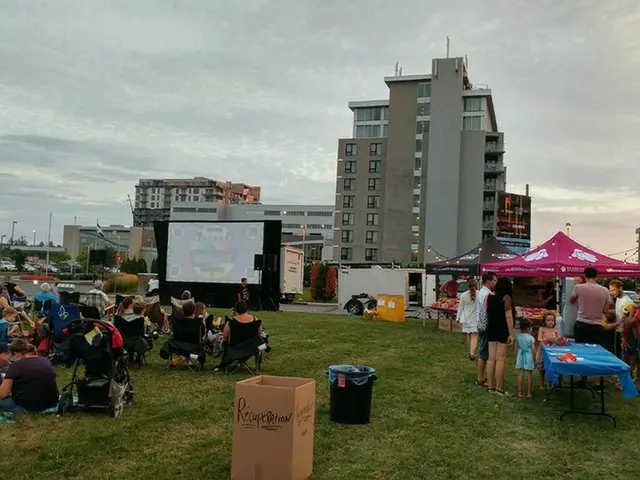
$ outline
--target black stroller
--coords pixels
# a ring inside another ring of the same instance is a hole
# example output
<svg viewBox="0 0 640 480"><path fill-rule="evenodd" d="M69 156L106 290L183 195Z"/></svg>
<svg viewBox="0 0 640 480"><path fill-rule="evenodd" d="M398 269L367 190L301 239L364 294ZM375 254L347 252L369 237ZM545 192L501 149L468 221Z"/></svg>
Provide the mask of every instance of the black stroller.
<svg viewBox="0 0 640 480"><path fill-rule="evenodd" d="M127 366L127 354L123 351L123 338L114 326L104 321L80 318L71 322L66 328L69 338L66 365L67 369L74 363L74 369L71 381L62 390L58 405L58 414L62 415L74 408L79 407L86 410L97 409L106 409L112 418L118 418L121 414L124 406L130 406L133 401L133 390ZM78 369L81 363L84 365L84 376L80 379ZM77 393L77 399L74 395L74 389Z"/></svg>

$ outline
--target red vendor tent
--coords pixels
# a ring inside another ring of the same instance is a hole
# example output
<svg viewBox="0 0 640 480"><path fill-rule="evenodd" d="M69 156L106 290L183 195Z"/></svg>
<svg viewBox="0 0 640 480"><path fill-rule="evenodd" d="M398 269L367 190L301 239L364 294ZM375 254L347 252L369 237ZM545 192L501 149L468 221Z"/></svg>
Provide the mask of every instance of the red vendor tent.
<svg viewBox="0 0 640 480"><path fill-rule="evenodd" d="M586 267L593 266L598 270L598 275L602 277L640 277L640 264L628 263L598 253L581 245L563 233L559 232L550 239L536 248L514 259L492 263L482 264L481 268L482 272L490 271L499 275L515 277L529 276L542 277L569 277L582 274Z"/></svg>

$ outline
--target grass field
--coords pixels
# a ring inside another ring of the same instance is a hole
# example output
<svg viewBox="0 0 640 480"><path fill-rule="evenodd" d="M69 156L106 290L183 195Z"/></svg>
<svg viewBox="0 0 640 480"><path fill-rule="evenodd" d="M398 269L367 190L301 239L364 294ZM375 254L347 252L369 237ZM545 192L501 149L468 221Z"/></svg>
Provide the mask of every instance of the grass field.
<svg viewBox="0 0 640 480"><path fill-rule="evenodd" d="M545 403L540 393L535 399L499 398L473 385L475 365L465 357L464 337L435 330L431 322L425 329L416 320L403 324L374 323L333 315L266 313L262 316L272 335L273 354L265 360L264 374L312 377L318 381L314 480L373 479L387 480L493 478L619 479L637 476L638 400L625 401L611 387L607 395L612 412L618 416L620 427L613 430L610 420L579 416L560 422L556 419L567 403L564 391ZM162 365L155 348L150 355L151 362L143 371L132 370L136 396L134 406L126 410L119 421L105 415L76 413L60 418L53 416L20 417L17 423L1 425L3 449L0 479L229 479L234 383L244 377L213 373L211 363L203 372L169 371ZM328 383L325 374L328 364L343 362L360 363L376 367L379 378L374 387L372 422L367 426L342 426L329 422ZM516 373L509 370L507 388L513 391ZM579 399L591 404L590 397L580 395ZM60 368L61 377L68 377L68 371Z"/></svg>

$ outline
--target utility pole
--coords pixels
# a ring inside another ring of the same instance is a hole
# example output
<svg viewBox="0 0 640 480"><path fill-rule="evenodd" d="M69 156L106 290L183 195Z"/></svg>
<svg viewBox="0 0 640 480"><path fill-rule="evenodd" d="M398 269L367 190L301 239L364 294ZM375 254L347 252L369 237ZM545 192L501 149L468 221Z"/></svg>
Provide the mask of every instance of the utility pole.
<svg viewBox="0 0 640 480"><path fill-rule="evenodd" d="M12 228L10 240L10 244L12 245L14 244L15 236L15 227L18 222L17 221L13 221L12 224Z"/></svg>
<svg viewBox="0 0 640 480"><path fill-rule="evenodd" d="M640 265L640 228L639 226L636 230L637 239L638 247L638 262Z"/></svg>

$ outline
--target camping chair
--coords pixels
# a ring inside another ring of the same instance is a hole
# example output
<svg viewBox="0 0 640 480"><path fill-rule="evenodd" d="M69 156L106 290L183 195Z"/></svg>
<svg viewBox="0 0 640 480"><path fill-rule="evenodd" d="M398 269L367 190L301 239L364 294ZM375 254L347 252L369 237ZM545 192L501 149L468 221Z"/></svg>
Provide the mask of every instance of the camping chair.
<svg viewBox="0 0 640 480"><path fill-rule="evenodd" d="M115 299L115 308L117 309L118 307L123 301L127 296L116 294Z"/></svg>
<svg viewBox="0 0 640 480"><path fill-rule="evenodd" d="M78 305L80 302L80 292L59 291L60 303L66 305Z"/></svg>
<svg viewBox="0 0 640 480"><path fill-rule="evenodd" d="M195 303L195 301L193 298L185 300L178 299L174 297L171 297L172 312L171 316L175 318L184 318L184 314L182 308L185 304L190 302Z"/></svg>
<svg viewBox="0 0 640 480"><path fill-rule="evenodd" d="M80 317L80 311L78 306L74 304L60 304L54 307L50 313L48 322L43 323L38 333L43 338L48 338L48 343L46 353L52 353L55 349L57 358L52 360L56 360L59 358L65 360L68 347L68 337L66 330L69 324Z"/></svg>
<svg viewBox="0 0 640 480"><path fill-rule="evenodd" d="M90 318L100 320L107 316L107 305L101 292L94 292L92 293L87 293L83 303L80 307L80 310L84 318Z"/></svg>
<svg viewBox="0 0 640 480"><path fill-rule="evenodd" d="M144 297L144 301L146 305L145 315L148 317L149 321L153 323L157 327L161 329L164 328L165 319L165 315L161 307L159 296L156 295L152 296L148 296Z"/></svg>
<svg viewBox="0 0 640 480"><path fill-rule="evenodd" d="M184 363L190 370L197 371L201 370L206 360L206 354L203 348L202 341L204 334L204 328L201 320L192 318L179 318L171 317L170 320L172 331L172 336L163 346L160 351L161 358L169 361L169 367L174 366L174 355L184 360Z"/></svg>
<svg viewBox="0 0 640 480"><path fill-rule="evenodd" d="M43 319L48 318L51 312L53 306L53 302L51 299L43 300L34 300L34 310L38 318Z"/></svg>
<svg viewBox="0 0 640 480"><path fill-rule="evenodd" d="M22 310L28 313L31 307L31 304L26 296L22 296L14 294L12 297L11 305L18 310Z"/></svg>
<svg viewBox="0 0 640 480"><path fill-rule="evenodd" d="M122 335L124 344L123 348L128 353L129 357L133 363L137 364L139 368L146 364L146 352L152 349L152 345L151 341L145 338L145 322L144 317L139 317L129 321L117 315L114 318L114 325Z"/></svg>
<svg viewBox="0 0 640 480"><path fill-rule="evenodd" d="M218 368L224 368L227 373L233 373L242 368L252 375L260 373L262 362L263 351L265 343L259 332L261 325L261 321L257 319L253 322L249 324L240 324L237 320L225 317L226 321L229 325L229 338L225 347L221 364ZM248 362L254 357L254 366L252 367Z"/></svg>

